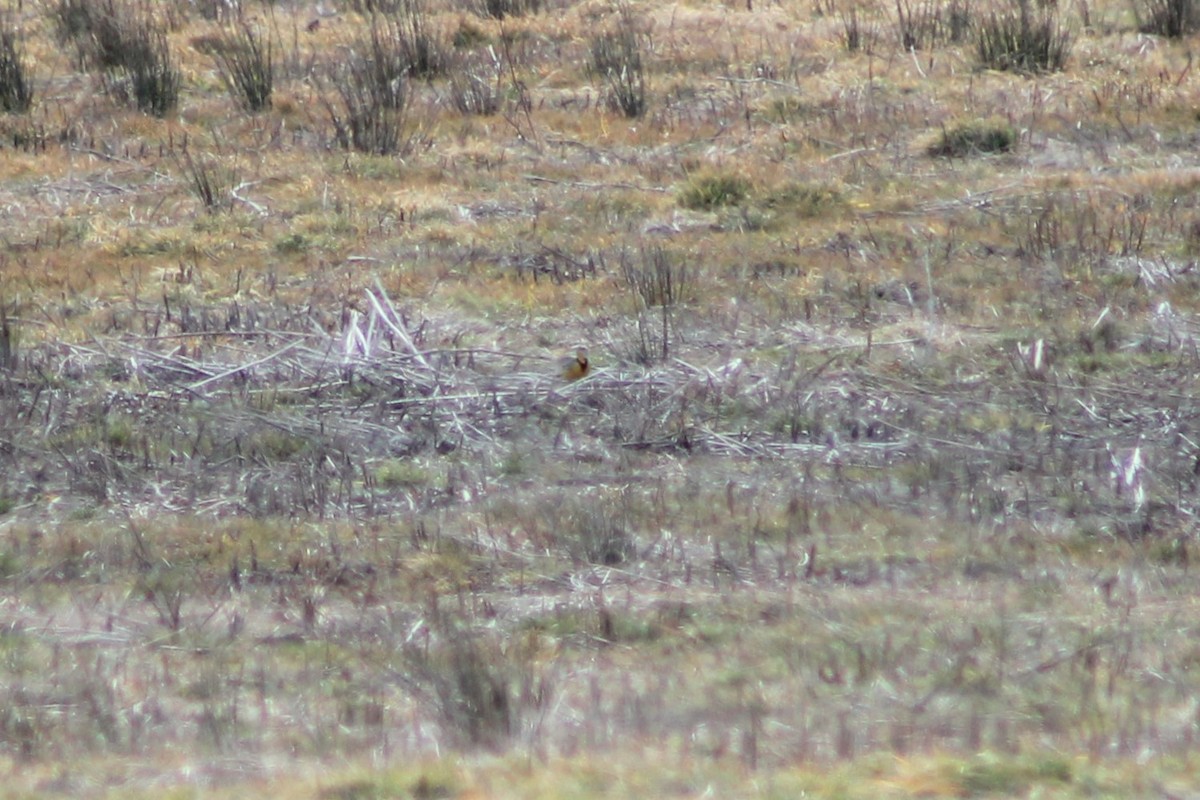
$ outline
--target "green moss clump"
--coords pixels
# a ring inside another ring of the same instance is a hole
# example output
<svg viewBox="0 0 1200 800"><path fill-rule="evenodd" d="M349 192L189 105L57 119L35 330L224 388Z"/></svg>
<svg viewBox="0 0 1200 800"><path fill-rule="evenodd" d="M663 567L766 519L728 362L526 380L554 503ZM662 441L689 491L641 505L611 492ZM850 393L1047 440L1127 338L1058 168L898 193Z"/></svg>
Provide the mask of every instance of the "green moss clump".
<svg viewBox="0 0 1200 800"><path fill-rule="evenodd" d="M1004 122L970 122L950 128L944 128L941 137L927 148L927 153L934 157L964 157L975 155L1008 152L1015 148L1020 136L1014 127Z"/></svg>

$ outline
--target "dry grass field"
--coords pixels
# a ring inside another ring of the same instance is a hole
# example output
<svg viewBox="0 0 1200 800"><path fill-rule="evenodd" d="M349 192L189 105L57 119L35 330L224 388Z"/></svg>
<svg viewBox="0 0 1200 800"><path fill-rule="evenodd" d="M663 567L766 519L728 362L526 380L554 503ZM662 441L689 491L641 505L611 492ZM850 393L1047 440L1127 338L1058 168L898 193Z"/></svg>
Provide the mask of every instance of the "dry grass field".
<svg viewBox="0 0 1200 800"><path fill-rule="evenodd" d="M679 0L328 0L318 3L199 0L7 0L0 18L0 765L5 797L235 798L965 797L1196 798L1200 789L1200 580L1191 570L1200 500L1200 66L1194 64L1200 4L1181 0ZM566 382L563 363L586 346L588 374Z"/></svg>

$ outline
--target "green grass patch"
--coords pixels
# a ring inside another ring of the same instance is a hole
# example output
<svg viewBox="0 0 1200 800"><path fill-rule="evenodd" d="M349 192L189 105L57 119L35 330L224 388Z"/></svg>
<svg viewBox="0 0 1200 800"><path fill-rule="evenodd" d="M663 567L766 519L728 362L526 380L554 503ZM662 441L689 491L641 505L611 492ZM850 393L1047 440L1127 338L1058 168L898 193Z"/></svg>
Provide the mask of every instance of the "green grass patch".
<svg viewBox="0 0 1200 800"><path fill-rule="evenodd" d="M375 478L379 485L386 488L407 487L422 487L431 483L433 476L428 468L409 460L392 459L379 465L375 469Z"/></svg>
<svg viewBox="0 0 1200 800"><path fill-rule="evenodd" d="M677 201L680 206L687 209L707 211L726 206L733 206L742 203L748 199L752 191L752 185L749 180L731 173L720 173L694 176L678 194Z"/></svg>
<svg viewBox="0 0 1200 800"><path fill-rule="evenodd" d="M1004 122L976 122L972 121L943 128L939 139L928 146L927 152L930 156L963 158L971 156L1009 152L1015 148L1019 140L1019 134L1013 126Z"/></svg>
<svg viewBox="0 0 1200 800"><path fill-rule="evenodd" d="M822 184L791 183L780 187L765 195L761 201L763 206L776 212L791 214L804 220L819 217L842 210L846 204L841 192L836 188Z"/></svg>

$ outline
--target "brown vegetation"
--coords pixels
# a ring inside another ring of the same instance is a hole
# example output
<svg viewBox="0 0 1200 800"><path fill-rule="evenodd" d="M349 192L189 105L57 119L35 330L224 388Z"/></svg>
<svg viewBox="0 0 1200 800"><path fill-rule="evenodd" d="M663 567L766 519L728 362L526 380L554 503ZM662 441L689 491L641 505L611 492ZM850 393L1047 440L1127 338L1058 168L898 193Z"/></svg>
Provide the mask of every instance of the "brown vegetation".
<svg viewBox="0 0 1200 800"><path fill-rule="evenodd" d="M1195 140L1200 84L1188 50L1195 10L1178 3L895 2L329 2L325 4L47 0L12 4L0 22L0 582L0 762L17 796L303 796L329 798L491 796L1172 796L1197 781L1197 581L1191 574L1200 454L1197 403L1200 219ZM561 347L586 342L587 380L563 381Z"/></svg>

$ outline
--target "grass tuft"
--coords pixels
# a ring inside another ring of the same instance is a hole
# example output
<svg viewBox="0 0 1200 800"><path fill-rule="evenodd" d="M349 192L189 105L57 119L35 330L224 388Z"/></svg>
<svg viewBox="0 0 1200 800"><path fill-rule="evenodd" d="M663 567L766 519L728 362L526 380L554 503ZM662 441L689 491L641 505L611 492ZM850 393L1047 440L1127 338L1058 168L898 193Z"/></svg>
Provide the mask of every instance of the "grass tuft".
<svg viewBox="0 0 1200 800"><path fill-rule="evenodd" d="M715 173L693 177L679 194L677 199L680 206L687 209L708 211L725 206L737 205L749 198L752 188L751 183L747 179L733 173Z"/></svg>
<svg viewBox="0 0 1200 800"><path fill-rule="evenodd" d="M384 28L405 58L407 74L417 78L430 79L444 74L450 62L447 47L439 33L435 30L428 11L423 0L403 0L394 11L381 15L386 24Z"/></svg>
<svg viewBox="0 0 1200 800"><path fill-rule="evenodd" d="M175 108L178 102L181 82L181 76L173 61L168 41L163 26L146 14L133 19L126 44L126 53L121 64L130 85L134 104L140 111L161 117Z"/></svg>
<svg viewBox="0 0 1200 800"><path fill-rule="evenodd" d="M825 184L790 183L772 191L762 199L762 205L773 211L790 213L800 218L816 218L843 208L846 202L840 190Z"/></svg>
<svg viewBox="0 0 1200 800"><path fill-rule="evenodd" d="M440 642L432 648L410 646L403 653L404 678L415 686L433 704L446 731L468 745L495 750L506 750L518 728L527 698L514 691L515 668L522 666L496 644L447 620L443 625ZM547 698L533 698L536 703Z"/></svg>
<svg viewBox="0 0 1200 800"><path fill-rule="evenodd" d="M20 37L14 26L13 17L9 14L0 14L0 110L11 113L22 113L28 111L32 106L34 94L29 68L24 59Z"/></svg>
<svg viewBox="0 0 1200 800"><path fill-rule="evenodd" d="M122 22L126 9L117 5L117 0L58 0L49 8L59 40L73 45L77 62L81 68L115 69L122 65L124 38L122 32Z"/></svg>
<svg viewBox="0 0 1200 800"><path fill-rule="evenodd" d="M873 20L856 4L852 4L847 8L843 8L838 11L841 28L841 40L843 45L848 52L864 52L870 54L874 52L880 38L879 25Z"/></svg>
<svg viewBox="0 0 1200 800"><path fill-rule="evenodd" d="M78 63L83 67L100 71L106 93L131 103L140 111L162 117L177 106L182 78L173 58L166 32L166 23L159 17L160 7L147 2L125 5L115 0L62 0L51 8L60 38L73 43Z"/></svg>
<svg viewBox="0 0 1200 800"><path fill-rule="evenodd" d="M958 43L965 39L971 27L970 6L963 0L952 0L945 4L940 0L895 0L897 36L901 47L907 51L928 50L946 42Z"/></svg>
<svg viewBox="0 0 1200 800"><path fill-rule="evenodd" d="M394 155L407 153L413 145L416 133L410 125L408 112L412 96L408 78L412 66L406 46L399 37L393 21L385 16L372 17L369 36L357 43L346 61L329 67L323 84L326 88L321 99L333 128L335 141L344 149L375 155Z"/></svg>
<svg viewBox="0 0 1200 800"><path fill-rule="evenodd" d="M981 122L971 121L943 129L940 138L927 147L927 153L934 157L950 157L961 158L977 155L1009 152L1016 147L1019 139L1018 133L1014 127L1004 122Z"/></svg>
<svg viewBox="0 0 1200 800"><path fill-rule="evenodd" d="M18 362L18 337L14 327L10 322L5 299L0 295L0 372L10 372L16 369Z"/></svg>
<svg viewBox="0 0 1200 800"><path fill-rule="evenodd" d="M489 63L481 59L464 59L461 65L452 71L449 88L451 101L455 109L465 115L492 116L501 109L501 85L502 75L498 65Z"/></svg>
<svg viewBox="0 0 1200 800"><path fill-rule="evenodd" d="M1032 8L1032 0L1008 0L1008 6L999 12L993 12L979 23L976 35L976 50L979 63L985 68L1026 73L1038 73L1055 71L1063 69L1070 54L1075 37L1060 21L1056 8L1052 6Z"/></svg>
<svg viewBox="0 0 1200 800"><path fill-rule="evenodd" d="M544 0L473 0L470 6L473 12L482 17L499 20L515 17L521 17L541 12Z"/></svg>
<svg viewBox="0 0 1200 800"><path fill-rule="evenodd" d="M259 112L270 108L275 70L271 40L242 17L215 41L211 50L218 72L230 95L241 107L251 112Z"/></svg>
<svg viewBox="0 0 1200 800"><path fill-rule="evenodd" d="M1189 35L1200 29L1200 4L1195 0L1136 0L1133 4L1134 12L1137 18L1139 30L1146 33L1178 39Z"/></svg>
<svg viewBox="0 0 1200 800"><path fill-rule="evenodd" d="M202 204L207 212L214 213L230 210L233 206L234 198L233 194L238 183L238 173L235 169L225 164L219 156L211 153L201 153L194 156L190 148L185 145L181 153L174 158L177 168L184 173L189 187Z"/></svg>
<svg viewBox="0 0 1200 800"><path fill-rule="evenodd" d="M614 29L593 36L590 43L591 69L607 86L609 107L619 111L628 118L642 117L647 112L647 85L644 58L647 47L647 36L641 32L639 23L630 7L624 3L619 9Z"/></svg>

